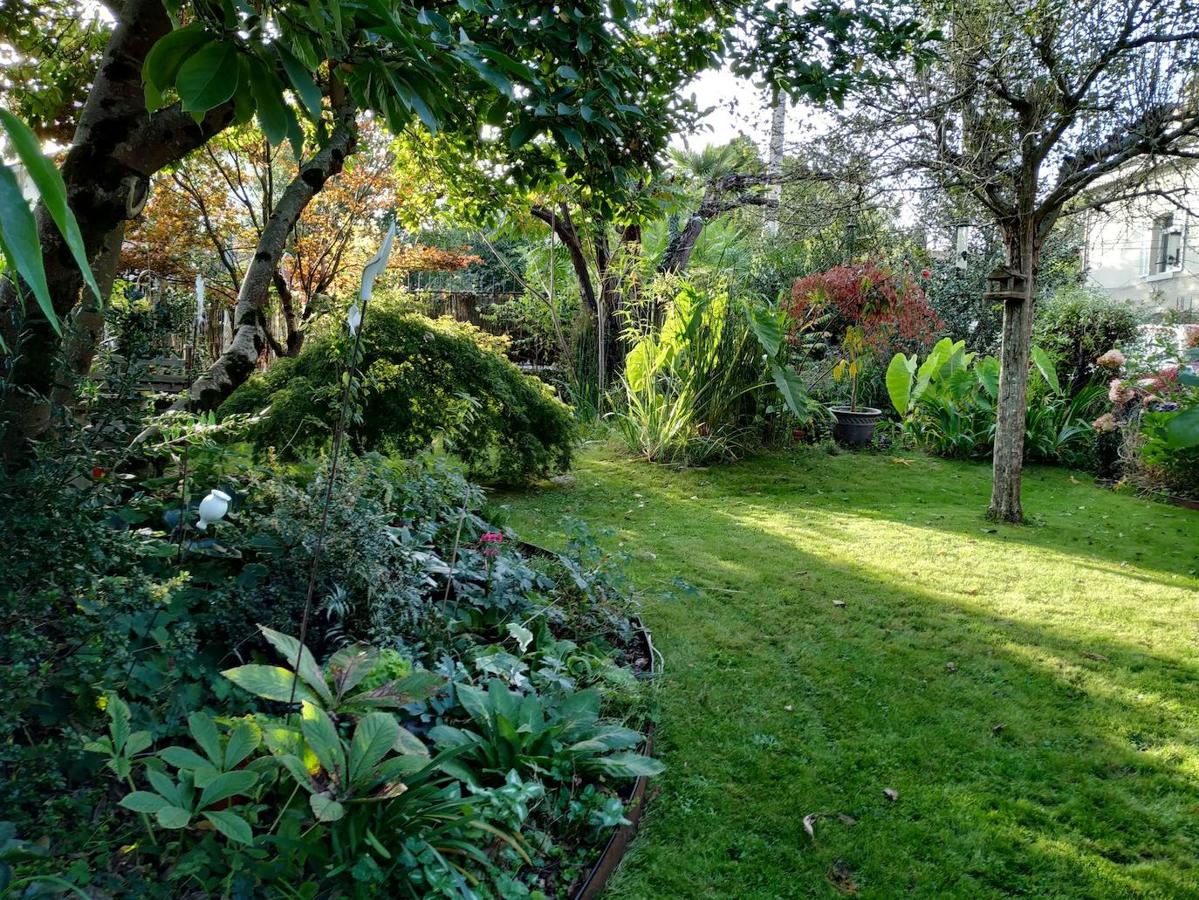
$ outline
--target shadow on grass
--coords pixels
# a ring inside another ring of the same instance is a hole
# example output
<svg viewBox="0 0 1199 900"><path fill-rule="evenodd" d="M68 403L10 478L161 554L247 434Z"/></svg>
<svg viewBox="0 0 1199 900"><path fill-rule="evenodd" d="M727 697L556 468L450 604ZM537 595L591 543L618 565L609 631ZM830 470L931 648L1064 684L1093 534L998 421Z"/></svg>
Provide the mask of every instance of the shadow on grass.
<svg viewBox="0 0 1199 900"><path fill-rule="evenodd" d="M776 478L754 497L752 473L737 472L731 492L691 500L685 493L728 483L725 471L673 473L666 477L619 463L620 490L644 495L616 504L586 483L601 460L581 473L578 487L533 497L542 529L551 515L564 512L619 528L625 545L638 549L633 575L644 584L682 575L708 587L701 597L651 602L646 614L667 659L658 745L669 767L643 833L615 886L615 895L639 897L820 896L857 889L865 896L1195 896L1197 851L1199 683L1185 637L1138 620L1125 637L1081 609L1076 621L1053 625L1035 620L1036 608L1013 609L874 570L867 552L855 563L851 547L833 558L802 546L803 528L827 529L826 523L803 518L844 504L841 493L817 502ZM1162 579L1162 613L1185 611L1184 584ZM794 513L796 535L748 521L763 511ZM1002 544L959 523L944 530L976 539L979 553L1002 550ZM880 506L851 502L844 512L894 522ZM1069 556L1079 554L1042 531L1030 544ZM1060 564L1102 568L1107 559L1086 555ZM818 812L815 841L804 834L802 819Z"/></svg>

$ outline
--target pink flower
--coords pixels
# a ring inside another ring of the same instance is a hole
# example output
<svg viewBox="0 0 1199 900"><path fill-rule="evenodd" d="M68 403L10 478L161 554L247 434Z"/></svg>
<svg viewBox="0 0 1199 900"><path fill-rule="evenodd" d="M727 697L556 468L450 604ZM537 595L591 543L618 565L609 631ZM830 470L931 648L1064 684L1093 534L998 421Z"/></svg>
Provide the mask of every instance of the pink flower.
<svg viewBox="0 0 1199 900"><path fill-rule="evenodd" d="M923 269L921 272L921 279L928 280L931 276L931 271L928 269Z"/></svg>
<svg viewBox="0 0 1199 900"><path fill-rule="evenodd" d="M1118 425L1113 415L1109 413L1101 416L1092 423L1092 428L1096 431L1102 433L1109 433L1115 431Z"/></svg>
<svg viewBox="0 0 1199 900"><path fill-rule="evenodd" d="M1116 349L1112 349L1099 356L1096 360L1096 364L1103 368L1113 369L1118 369L1124 365L1126 361L1125 357L1122 352Z"/></svg>
<svg viewBox="0 0 1199 900"><path fill-rule="evenodd" d="M1118 406L1122 405L1135 398L1136 392L1133 388L1126 386L1119 378L1110 380L1108 397L1111 402Z"/></svg>
<svg viewBox="0 0 1199 900"><path fill-rule="evenodd" d="M489 531L483 533L480 538L483 543L502 543L504 539L503 534L497 531Z"/></svg>

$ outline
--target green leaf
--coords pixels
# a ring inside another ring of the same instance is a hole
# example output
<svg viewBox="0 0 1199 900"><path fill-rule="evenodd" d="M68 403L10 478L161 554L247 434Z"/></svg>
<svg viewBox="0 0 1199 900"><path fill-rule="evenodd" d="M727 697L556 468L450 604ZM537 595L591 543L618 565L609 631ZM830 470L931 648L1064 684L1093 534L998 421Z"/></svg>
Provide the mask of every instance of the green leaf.
<svg viewBox="0 0 1199 900"><path fill-rule="evenodd" d="M251 827L245 819L235 813L227 811L216 811L212 812L204 812L203 816L220 832L233 841L249 845L253 843L253 835Z"/></svg>
<svg viewBox="0 0 1199 900"><path fill-rule="evenodd" d="M401 726L393 748L400 754L428 757L430 752L423 742L414 734Z"/></svg>
<svg viewBox="0 0 1199 900"><path fill-rule="evenodd" d="M231 99L238 87L239 71L236 48L232 43L213 42L204 46L181 65L176 80L176 88L182 101L182 108L187 112L202 113L221 105Z"/></svg>
<svg viewBox="0 0 1199 900"><path fill-rule="evenodd" d="M9 265L16 270L32 293L43 315L58 334L63 333L50 296L35 219L11 170L0 163L0 249Z"/></svg>
<svg viewBox="0 0 1199 900"><path fill-rule="evenodd" d="M149 732L144 730L132 733L129 737L126 744L125 750L126 756L134 756L146 750L152 743L152 738Z"/></svg>
<svg viewBox="0 0 1199 900"><path fill-rule="evenodd" d="M300 681L296 677L290 670L281 667L255 664L250 664L222 671L222 675L249 692L266 699L288 702L292 699L294 686L294 700L299 701L319 702L319 698Z"/></svg>
<svg viewBox="0 0 1199 900"><path fill-rule="evenodd" d="M344 749L332 721L326 713L315 704L304 700L301 711L301 730L308 745L326 772L344 779L345 771Z"/></svg>
<svg viewBox="0 0 1199 900"><path fill-rule="evenodd" d="M541 126L534 122L524 122L516 126L509 135L509 145L510 149L515 150L519 149L530 140L541 130Z"/></svg>
<svg viewBox="0 0 1199 900"><path fill-rule="evenodd" d="M651 777L659 774L665 770L665 766L659 761L646 756L629 752L617 754L592 760L587 763L588 767L594 768L611 777L624 778Z"/></svg>
<svg viewBox="0 0 1199 900"><path fill-rule="evenodd" d="M36 137L26 125L5 109L0 108L0 120L9 136L13 148L37 190L41 200L68 248L86 283L96 297L105 301L90 269L87 252L75 217L67 202L66 186L56 166L42 154L40 144Z"/></svg>
<svg viewBox="0 0 1199 900"><path fill-rule="evenodd" d="M173 805L182 805L184 801L180 786L171 778L163 772L147 767L145 771L146 776L156 791L164 797Z"/></svg>
<svg viewBox="0 0 1199 900"><path fill-rule="evenodd" d="M1044 349L1034 345L1031 349L1031 356L1038 370L1055 395L1062 396L1062 390L1054 364Z"/></svg>
<svg viewBox="0 0 1199 900"><path fill-rule="evenodd" d="M809 416L806 388L798 374L791 368L772 361L770 365L771 376L775 384L792 414L804 421Z"/></svg>
<svg viewBox="0 0 1199 900"><path fill-rule="evenodd" d="M911 400L911 393L916 365L916 359L915 354L910 358L901 353L896 353L889 364L886 374L886 385L889 397L893 406L901 416L905 416L908 412Z"/></svg>
<svg viewBox="0 0 1199 900"><path fill-rule="evenodd" d="M1184 449L1199 446L1199 404L1181 411L1171 417L1165 426L1166 439L1169 446L1175 449Z"/></svg>
<svg viewBox="0 0 1199 900"><path fill-rule="evenodd" d="M780 310L758 304L746 303L745 308L750 329L768 357L773 358L779 355L785 335L784 320L786 315Z"/></svg>
<svg viewBox="0 0 1199 900"><path fill-rule="evenodd" d="M310 792L313 790L312 783L312 777L300 758L292 754L286 754L279 757L280 762L298 784Z"/></svg>
<svg viewBox="0 0 1199 900"><path fill-rule="evenodd" d="M356 644L339 650L328 661L327 668L338 695L343 695L358 685L378 664L378 650L363 644Z"/></svg>
<svg viewBox="0 0 1199 900"><path fill-rule="evenodd" d="M372 713L360 719L355 729L350 747L348 779L351 784L356 784L367 779L372 771L394 746L398 739L400 727L393 716L387 713Z"/></svg>
<svg viewBox="0 0 1199 900"><path fill-rule="evenodd" d="M344 806L327 793L315 793L310 796L310 806L317 820L321 822L331 822L339 820L346 814Z"/></svg>
<svg viewBox="0 0 1199 900"><path fill-rule="evenodd" d="M193 738L214 766L221 769L223 763L223 758L219 733L212 719L202 712L194 712L188 716L189 731Z"/></svg>
<svg viewBox="0 0 1199 900"><path fill-rule="evenodd" d="M914 403L918 401L928 387L932 378L941 368L953 353L954 345L952 339L947 337L940 340L934 347L916 373L916 382L910 394L910 402Z"/></svg>
<svg viewBox="0 0 1199 900"><path fill-rule="evenodd" d="M322 95L315 83L309 70L290 52L280 44L276 43L277 48L284 70L297 94L312 120L317 121L321 118L322 110Z"/></svg>
<svg viewBox="0 0 1199 900"><path fill-rule="evenodd" d="M321 696L330 705L334 699L319 665L307 647L303 647L297 639L266 627L260 626L263 635L280 654L290 666L295 666L298 658L298 670L301 678Z"/></svg>
<svg viewBox="0 0 1199 900"><path fill-rule="evenodd" d="M211 766L209 760L190 749L178 746L170 746L159 751L158 756L166 763L176 768L192 771Z"/></svg>
<svg viewBox="0 0 1199 900"><path fill-rule="evenodd" d="M115 694L109 693L106 699L106 709L109 719L109 728L114 748L117 753L121 753L124 749L129 736L129 725L131 716L129 706Z"/></svg>
<svg viewBox="0 0 1199 900"><path fill-rule="evenodd" d="M156 813L156 819L162 827L170 829L181 829L186 827L189 823L192 815L185 809L175 806L168 806L161 807Z"/></svg>
<svg viewBox="0 0 1199 900"><path fill-rule="evenodd" d="M134 812L155 814L161 809L170 805L168 801L159 794L145 791L134 791L121 799L119 805Z"/></svg>
<svg viewBox="0 0 1199 900"><path fill-rule="evenodd" d="M257 776L252 772L244 770L225 772L216 777L208 786L204 788L199 799L198 808L202 809L217 803L230 797L247 793L257 781Z"/></svg>
<svg viewBox="0 0 1199 900"><path fill-rule="evenodd" d="M257 749L261 742L261 729L254 723L244 719L236 725L231 732L225 749L224 768L232 770L237 767L243 760Z"/></svg>
<svg viewBox="0 0 1199 900"><path fill-rule="evenodd" d="M199 23L194 23L172 31L158 40L147 54L142 67L142 77L146 90L147 109L152 112L162 105L162 94L170 87L174 86L180 67L199 47L213 39Z"/></svg>
<svg viewBox="0 0 1199 900"><path fill-rule="evenodd" d="M476 723L486 727L490 721L490 710L487 700L487 695L483 690L467 684L458 684L457 693L459 703Z"/></svg>
<svg viewBox="0 0 1199 900"><path fill-rule="evenodd" d="M998 359L991 356L986 356L975 365L975 372L979 382L990 397L994 400L998 395L998 386L1000 371L1000 364Z"/></svg>
<svg viewBox="0 0 1199 900"><path fill-rule="evenodd" d="M557 131L570 147L581 156L585 155L583 143L580 134L576 129L566 126L561 126Z"/></svg>
<svg viewBox="0 0 1199 900"><path fill-rule="evenodd" d="M249 75L250 89L256 108L256 113L260 128L270 144L277 147L288 135L288 121L282 96L283 86L281 82L262 60L256 58L251 61Z"/></svg>

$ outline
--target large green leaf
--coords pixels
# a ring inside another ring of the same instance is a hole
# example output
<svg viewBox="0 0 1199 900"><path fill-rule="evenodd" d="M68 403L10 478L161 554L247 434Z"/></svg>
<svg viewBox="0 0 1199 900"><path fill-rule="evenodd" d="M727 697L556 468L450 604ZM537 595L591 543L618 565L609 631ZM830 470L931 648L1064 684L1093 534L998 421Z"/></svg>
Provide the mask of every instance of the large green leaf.
<svg viewBox="0 0 1199 900"><path fill-rule="evenodd" d="M170 87L174 86L180 67L199 47L212 41L211 35L198 23L194 23L172 31L157 41L146 56L142 70L142 78L144 85L148 110L153 111L163 105L163 93Z"/></svg>
<svg viewBox="0 0 1199 900"><path fill-rule="evenodd" d="M908 413L911 401L911 394L917 361L914 353L910 358L902 353L896 353L889 364L886 374L886 385L889 397L895 410L903 417Z"/></svg>
<svg viewBox="0 0 1199 900"><path fill-rule="evenodd" d="M211 781L203 790L199 799L198 807L202 809L213 805L230 797L244 794L251 789L258 779L255 773L245 770L240 770L231 772L224 772Z"/></svg>
<svg viewBox="0 0 1199 900"><path fill-rule="evenodd" d="M341 819L345 814L344 806L327 793L315 793L310 796L310 806L317 820L321 822L332 822Z"/></svg>
<svg viewBox="0 0 1199 900"><path fill-rule="evenodd" d="M659 761L646 756L630 752L626 752L604 757L600 757L590 761L588 765L612 777L623 778L650 777L659 774L665 770L665 766Z"/></svg>
<svg viewBox="0 0 1199 900"><path fill-rule="evenodd" d="M916 382L911 392L910 403L916 403L927 389L932 379L941 369L953 353L954 349L954 344L951 338L946 337L938 341L916 373Z"/></svg>
<svg viewBox="0 0 1199 900"><path fill-rule="evenodd" d="M157 793L145 791L134 791L122 798L118 805L135 812L154 814L165 807L170 805L167 800Z"/></svg>
<svg viewBox="0 0 1199 900"><path fill-rule="evenodd" d="M0 107L0 120L18 157L37 190L41 200L67 246L87 285L97 298L104 299L90 269L88 255L75 217L67 202L66 186L58 169L41 151L40 143L32 131L9 111Z"/></svg>
<svg viewBox="0 0 1199 900"><path fill-rule="evenodd" d="M1062 390L1054 364L1045 350L1038 346L1033 346L1030 351L1034 363L1042 376L1055 395L1062 396Z"/></svg>
<svg viewBox="0 0 1199 900"><path fill-rule="evenodd" d="M38 306L55 331L61 334L61 327L50 297L35 219L11 170L0 163L0 248L8 264L15 269L33 294Z"/></svg>
<svg viewBox="0 0 1199 900"><path fill-rule="evenodd" d="M319 702L319 698L289 670L281 667L255 664L249 664L222 671L222 675L249 692L266 699L288 702L292 700L301 701Z"/></svg>
<svg viewBox="0 0 1199 900"><path fill-rule="evenodd" d="M986 356L976 364L975 371L980 384L992 399L997 398L1000 372L1000 364L998 359L992 356Z"/></svg>
<svg viewBox="0 0 1199 900"><path fill-rule="evenodd" d="M363 717L356 726L350 746L348 779L352 785L369 780L372 772L377 765L393 748L399 738L400 727L393 715L386 713L373 713Z"/></svg>
<svg viewBox="0 0 1199 900"><path fill-rule="evenodd" d="M163 827L169 829L181 829L186 827L190 821L191 815L187 810L179 807L167 805L160 808L155 814L158 822Z"/></svg>
<svg viewBox="0 0 1199 900"><path fill-rule="evenodd" d="M262 733L258 725L251 721L243 720L236 725L231 732L225 749L224 760L224 768L229 769L235 768L260 745Z"/></svg>
<svg viewBox="0 0 1199 900"><path fill-rule="evenodd" d="M774 361L770 363L771 376L791 412L799 419L804 420L808 417L808 409L806 388L798 374L789 367Z"/></svg>
<svg viewBox="0 0 1199 900"><path fill-rule="evenodd" d="M245 844L253 844L253 835L251 827L245 819L235 813L228 811L210 811L202 813L204 817L220 832L231 840Z"/></svg>
<svg viewBox="0 0 1199 900"><path fill-rule="evenodd" d="M212 42L202 47L183 63L176 78L176 88L182 101L182 108L186 111L196 113L206 112L230 100L238 88L239 70L236 47L232 44L224 42Z"/></svg>
<svg viewBox="0 0 1199 900"><path fill-rule="evenodd" d="M289 126L285 104L282 97L283 87L282 83L262 60L256 59L251 60L249 73L250 89L256 109L257 119L264 135L272 146L280 144L288 135Z"/></svg>
<svg viewBox="0 0 1199 900"><path fill-rule="evenodd" d="M328 703L332 703L334 699L332 692L329 688L323 673L309 649L301 645L297 639L264 626L260 626L263 635L280 654L289 666L295 666L298 659L298 671L303 681Z"/></svg>
<svg viewBox="0 0 1199 900"><path fill-rule="evenodd" d="M779 310L757 304L747 303L745 306L749 327L768 357L773 358L779 355L785 335L785 315Z"/></svg>
<svg viewBox="0 0 1199 900"><path fill-rule="evenodd" d="M1176 449L1184 449L1199 446L1199 404L1176 413L1166 424L1166 435L1169 446Z"/></svg>
<svg viewBox="0 0 1199 900"><path fill-rule="evenodd" d="M194 712L188 717L189 730L192 737L201 748L215 767L222 767L223 757L219 733L213 720L203 712Z"/></svg>
<svg viewBox="0 0 1199 900"><path fill-rule="evenodd" d="M319 706L309 701L302 703L301 716L301 730L308 746L315 755L321 766L326 772L335 775L341 780L345 781L345 762L343 746L331 719Z"/></svg>
<svg viewBox="0 0 1199 900"><path fill-rule="evenodd" d="M319 121L322 110L322 95L320 89L316 86L311 73L294 55L281 45L277 44L279 56L286 74L306 110L313 121Z"/></svg>

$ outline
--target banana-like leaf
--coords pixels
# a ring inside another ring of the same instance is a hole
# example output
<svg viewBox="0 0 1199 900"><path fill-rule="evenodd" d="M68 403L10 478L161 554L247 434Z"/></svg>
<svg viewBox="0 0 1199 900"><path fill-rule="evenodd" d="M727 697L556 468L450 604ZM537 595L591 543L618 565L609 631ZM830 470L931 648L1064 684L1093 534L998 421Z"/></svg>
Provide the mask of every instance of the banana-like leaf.
<svg viewBox="0 0 1199 900"><path fill-rule="evenodd" d="M1056 369L1051 359L1045 350L1038 346L1032 346L1031 351L1032 359L1038 370L1055 395L1061 396L1063 392L1058 377Z"/></svg>

